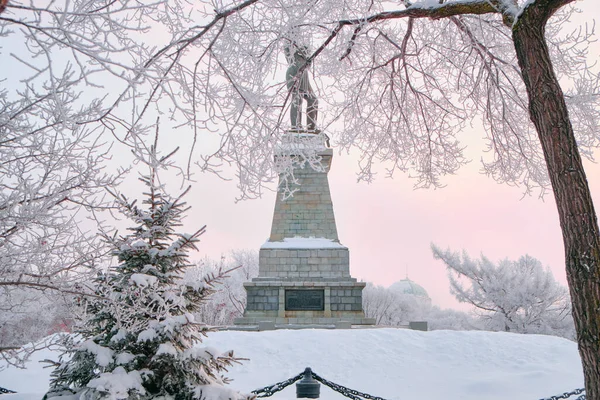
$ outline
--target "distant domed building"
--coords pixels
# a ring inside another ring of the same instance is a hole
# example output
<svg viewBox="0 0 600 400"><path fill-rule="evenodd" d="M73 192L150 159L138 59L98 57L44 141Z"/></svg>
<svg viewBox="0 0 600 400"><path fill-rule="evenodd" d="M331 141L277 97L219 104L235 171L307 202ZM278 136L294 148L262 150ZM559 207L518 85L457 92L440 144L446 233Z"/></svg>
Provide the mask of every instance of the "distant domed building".
<svg viewBox="0 0 600 400"><path fill-rule="evenodd" d="M426 290L421 286L407 277L391 285L388 289L392 292L404 295L414 296L416 301L417 300L420 302L431 304L431 299L428 294Z"/></svg>

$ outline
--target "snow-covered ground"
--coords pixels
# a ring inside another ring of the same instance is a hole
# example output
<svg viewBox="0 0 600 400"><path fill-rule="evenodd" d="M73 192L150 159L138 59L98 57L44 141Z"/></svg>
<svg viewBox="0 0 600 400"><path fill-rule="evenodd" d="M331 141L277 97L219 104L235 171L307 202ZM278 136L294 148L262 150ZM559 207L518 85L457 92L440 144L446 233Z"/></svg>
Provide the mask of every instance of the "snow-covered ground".
<svg viewBox="0 0 600 400"><path fill-rule="evenodd" d="M400 329L375 329L325 330L311 329L256 332L225 331L211 334L204 344L223 351L233 349L238 357L249 358L243 364L232 367L228 376L234 379L231 387L245 392L278 382L298 374L308 366L324 378L342 385L388 399L406 400L411 399L489 400L497 399L535 400L583 387L583 377L576 344L557 337L502 333L441 331L423 332ZM38 363L39 359L56 358L56 354L47 351L36 355L26 370L6 369L0 373L0 386L15 390L18 394L1 396L1 400L39 400L47 388L50 371ZM274 399L295 399L294 385L275 395ZM321 386L321 399L342 399L341 395Z"/></svg>

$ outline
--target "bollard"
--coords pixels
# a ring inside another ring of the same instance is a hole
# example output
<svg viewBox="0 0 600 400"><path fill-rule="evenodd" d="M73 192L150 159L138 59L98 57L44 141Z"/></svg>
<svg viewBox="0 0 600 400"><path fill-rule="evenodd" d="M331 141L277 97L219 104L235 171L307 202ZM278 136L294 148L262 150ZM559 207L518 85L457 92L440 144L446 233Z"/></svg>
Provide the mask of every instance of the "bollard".
<svg viewBox="0 0 600 400"><path fill-rule="evenodd" d="M413 322L409 322L409 329L423 331L428 331L428 322L426 321L411 321Z"/></svg>
<svg viewBox="0 0 600 400"><path fill-rule="evenodd" d="M320 385L317 381L312 378L312 372L310 368L306 368L304 372L304 378L296 384L296 388L297 398L308 398L315 399L319 398L320 394Z"/></svg>

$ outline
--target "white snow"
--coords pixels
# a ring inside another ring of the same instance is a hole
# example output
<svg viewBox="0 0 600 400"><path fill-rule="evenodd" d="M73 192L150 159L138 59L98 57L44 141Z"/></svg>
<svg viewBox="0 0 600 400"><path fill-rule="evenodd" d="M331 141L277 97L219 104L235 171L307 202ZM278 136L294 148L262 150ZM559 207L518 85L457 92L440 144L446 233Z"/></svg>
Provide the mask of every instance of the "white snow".
<svg viewBox="0 0 600 400"><path fill-rule="evenodd" d="M110 341L113 342L117 342L126 338L127 334L127 332L125 329L121 328L120 328L117 333L112 337Z"/></svg>
<svg viewBox="0 0 600 400"><path fill-rule="evenodd" d="M233 385L225 386L213 384L211 385L200 385L195 388L195 393L197 398L204 399L234 399L239 397L238 391L233 389Z"/></svg>
<svg viewBox="0 0 600 400"><path fill-rule="evenodd" d="M186 314L182 315L178 315L169 317L165 319L155 326L162 328L162 331L171 333L175 332L178 327L185 325L193 321L193 319L190 319L191 314Z"/></svg>
<svg viewBox="0 0 600 400"><path fill-rule="evenodd" d="M120 365L124 365L129 363L135 359L135 357L133 354L126 352L122 353L119 353L115 358L117 364Z"/></svg>
<svg viewBox="0 0 600 400"><path fill-rule="evenodd" d="M441 3L437 0L421 0L416 2L415 2L410 5L414 8L439 8Z"/></svg>
<svg viewBox="0 0 600 400"><path fill-rule="evenodd" d="M175 356L177 356L177 351L173 345L169 342L165 343L161 343L158 348L156 352L156 356L163 354L169 354Z"/></svg>
<svg viewBox="0 0 600 400"><path fill-rule="evenodd" d="M299 154L303 153L309 157L314 153L322 151L326 149L325 143L326 139L324 135L320 135L311 133L290 133L282 136L281 140L275 147L275 153L279 155L292 155L297 153Z"/></svg>
<svg viewBox="0 0 600 400"><path fill-rule="evenodd" d="M132 283L139 287L146 288L144 287L153 286L157 284L158 278L154 276L140 273L135 273L131 275L130 279L129 279L131 284Z"/></svg>
<svg viewBox="0 0 600 400"><path fill-rule="evenodd" d="M95 388L99 391L103 391L108 392L106 399L110 400L127 399L129 396L128 391L131 389L136 389L141 393L146 393L142 385L142 379L139 371L132 371L128 372L122 367L117 367L112 373L101 373L99 377L90 381L87 387Z"/></svg>
<svg viewBox="0 0 600 400"><path fill-rule="evenodd" d="M212 347L197 346L193 348L188 350L183 353L183 358L191 358L201 360L210 360L214 358L217 358L221 355L219 351Z"/></svg>
<svg viewBox="0 0 600 400"><path fill-rule="evenodd" d="M105 367L109 365L113 360L113 352L111 349L101 346L97 344L91 340L87 340L80 345L80 347L90 353L94 354L96 357L96 362L101 366Z"/></svg>
<svg viewBox="0 0 600 400"><path fill-rule="evenodd" d="M157 337L157 333L154 329L150 328L139 333L138 336L137 341L140 342L149 341L153 340Z"/></svg>
<svg viewBox="0 0 600 400"><path fill-rule="evenodd" d="M338 249L347 248L338 242L326 238L304 237L296 237L292 238L286 238L282 241L274 241L276 242L268 241L261 246L261 249L329 249L333 248Z"/></svg>
<svg viewBox="0 0 600 400"><path fill-rule="evenodd" d="M144 249L149 247L149 246L146 242L139 240L141 241L137 241L132 244L131 243L131 248L136 249Z"/></svg>
<svg viewBox="0 0 600 400"><path fill-rule="evenodd" d="M583 376L576 343L558 337L504 333L441 331L423 332L400 329L310 330L284 330L261 332L228 331L212 333L199 347L209 346L218 349L234 349L236 357L249 358L240 364L232 366L226 376L234 379L229 388L243 393L282 381L303 371L309 365L314 372L333 382L391 400L423 399L474 400L535 400L583 387ZM47 388L50 371L37 361L44 359L57 359L57 353L46 351L36 354L26 370L10 368L0 372L0 386L23 393L2 396L2 400L20 400L39 399ZM295 388L291 386L273 396L274 399L295 399ZM342 396L325 387L321 387L321 399L342 400Z"/></svg>

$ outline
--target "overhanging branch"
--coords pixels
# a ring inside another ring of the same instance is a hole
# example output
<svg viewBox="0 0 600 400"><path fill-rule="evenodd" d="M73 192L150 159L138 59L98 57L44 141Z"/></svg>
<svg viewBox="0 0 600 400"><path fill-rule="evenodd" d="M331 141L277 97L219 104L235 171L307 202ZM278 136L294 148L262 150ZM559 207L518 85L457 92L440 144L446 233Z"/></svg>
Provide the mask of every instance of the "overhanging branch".
<svg viewBox="0 0 600 400"><path fill-rule="evenodd" d="M426 5L414 4L403 10L385 11L366 18L343 20L338 22L342 25L357 25L392 19L409 18L407 17L418 18L440 19L460 15L472 14L473 15L480 15L494 13L499 14L503 12L500 2L487 0L476 0L472 1L453 1L438 5ZM561 0L565 2L570 0Z"/></svg>

